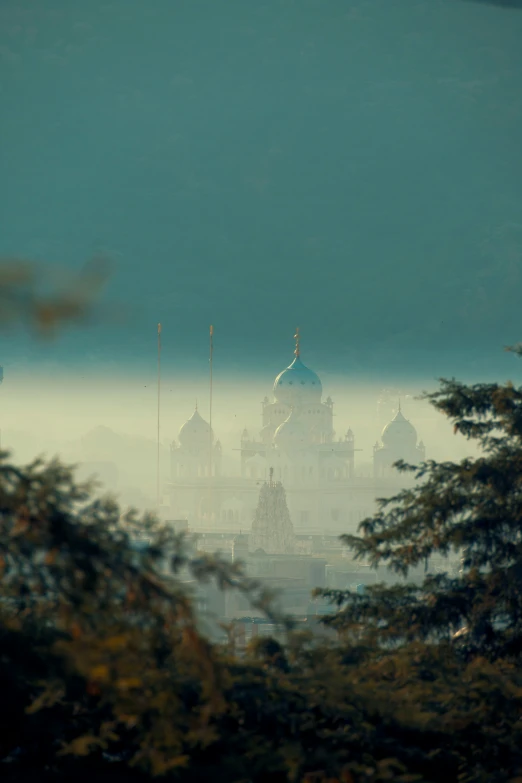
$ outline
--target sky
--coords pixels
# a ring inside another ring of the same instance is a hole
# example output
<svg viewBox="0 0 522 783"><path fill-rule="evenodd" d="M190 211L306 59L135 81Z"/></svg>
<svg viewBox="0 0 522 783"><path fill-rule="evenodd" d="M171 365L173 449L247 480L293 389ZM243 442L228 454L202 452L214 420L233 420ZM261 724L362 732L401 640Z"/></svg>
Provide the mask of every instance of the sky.
<svg viewBox="0 0 522 783"><path fill-rule="evenodd" d="M462 0L154 0L2 0L0 11L0 256L31 258L52 270L77 271L86 259L101 251L114 261L98 324L64 331L54 343L42 343L25 334L7 333L0 338L5 375L21 384L26 373L111 379L133 378L144 387L155 373L156 323L162 321L164 366L187 385L187 399L195 394L189 380L208 371L208 324L214 324L216 370L225 380L270 379L292 359L294 327L303 330L303 357L316 371L342 377L347 384L458 375L480 379L499 373L502 379L521 371L501 349L522 339L520 300L522 269L522 11Z"/></svg>

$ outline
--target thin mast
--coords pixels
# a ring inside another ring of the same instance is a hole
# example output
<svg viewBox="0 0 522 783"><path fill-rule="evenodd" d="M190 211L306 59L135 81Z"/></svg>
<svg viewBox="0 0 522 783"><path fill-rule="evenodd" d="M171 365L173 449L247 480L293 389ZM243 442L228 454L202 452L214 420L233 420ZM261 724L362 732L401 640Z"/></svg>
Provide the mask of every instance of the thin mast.
<svg viewBox="0 0 522 783"><path fill-rule="evenodd" d="M213 391L213 326L210 324L209 337L209 474L210 482L212 479L212 413ZM210 508L210 514L212 511Z"/></svg>
<svg viewBox="0 0 522 783"><path fill-rule="evenodd" d="M161 323L158 323L157 330L157 510L159 513L160 503L160 399L161 377Z"/></svg>

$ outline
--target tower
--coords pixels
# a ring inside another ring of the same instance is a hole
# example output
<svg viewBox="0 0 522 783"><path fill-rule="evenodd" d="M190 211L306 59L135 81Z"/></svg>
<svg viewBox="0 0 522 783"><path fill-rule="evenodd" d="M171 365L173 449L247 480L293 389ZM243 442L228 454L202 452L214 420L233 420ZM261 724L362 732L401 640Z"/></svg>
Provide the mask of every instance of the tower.
<svg viewBox="0 0 522 783"><path fill-rule="evenodd" d="M286 494L282 483L273 481L273 469L270 469L270 480L262 485L259 495L258 504L254 516L249 543L249 548L252 553L260 549L267 554L290 554L294 552L295 544L294 532L286 500Z"/></svg>

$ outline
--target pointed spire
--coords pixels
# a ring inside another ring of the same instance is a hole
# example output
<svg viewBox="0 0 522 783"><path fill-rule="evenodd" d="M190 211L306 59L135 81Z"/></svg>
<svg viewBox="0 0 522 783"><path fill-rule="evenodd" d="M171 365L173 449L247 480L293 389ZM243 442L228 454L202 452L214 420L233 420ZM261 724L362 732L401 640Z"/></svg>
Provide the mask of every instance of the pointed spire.
<svg viewBox="0 0 522 783"><path fill-rule="evenodd" d="M401 413L401 400L399 396L398 407L398 412Z"/></svg>
<svg viewBox="0 0 522 783"><path fill-rule="evenodd" d="M250 551L255 552L260 549L267 554L292 554L295 549L295 536L286 500L286 494L281 482L274 482L271 468L271 480L262 485L260 490L258 504L253 518L249 546Z"/></svg>
<svg viewBox="0 0 522 783"><path fill-rule="evenodd" d="M196 397L195 406L195 412L198 412L198 400Z"/></svg>
<svg viewBox="0 0 522 783"><path fill-rule="evenodd" d="M294 335L295 345L295 347L294 354L296 358L300 358L300 330L298 326Z"/></svg>

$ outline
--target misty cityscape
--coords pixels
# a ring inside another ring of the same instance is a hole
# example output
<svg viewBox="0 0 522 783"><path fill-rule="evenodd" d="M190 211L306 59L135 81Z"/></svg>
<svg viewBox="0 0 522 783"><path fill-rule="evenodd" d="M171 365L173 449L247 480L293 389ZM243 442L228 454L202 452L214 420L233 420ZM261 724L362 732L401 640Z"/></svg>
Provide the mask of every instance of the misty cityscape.
<svg viewBox="0 0 522 783"><path fill-rule="evenodd" d="M401 459L413 467L428 458L451 459L474 453L471 445L456 437L422 396L422 388L351 388L335 379L331 385L337 390L335 402L317 373L302 359L302 336L299 329L285 340L289 362L264 387L238 383L221 389L212 353L213 386L209 377L184 378L177 408L172 410L168 393L177 382L168 371L157 379L164 402L158 403L157 382L152 384L146 408L141 400L140 414L148 413L149 438L137 429L127 433L119 424L123 397L119 399L118 417L106 407L103 421L73 440L66 437L70 428L53 427L54 450L76 466L78 480L97 480L100 492L113 494L123 506L155 511L164 523L190 537L199 552L216 553L247 565L249 573L279 591L285 609L296 616L313 615L328 608L310 600L314 588L360 589L381 579L397 581L390 573L377 573L364 562L356 562L339 539L342 534L356 534L360 522L376 512L378 498L391 497L412 484L411 474L399 472L394 464ZM199 604L214 620L235 619L248 610L248 602L230 594L219 595L212 590ZM47 435L6 430L3 445L36 454L48 449ZM74 427L80 429L87 416L90 420L100 403L79 385L75 387L85 415L73 414ZM273 510L260 521L263 493L267 488L282 497L280 511ZM6 406L20 404L19 389L10 396L8 383L2 388ZM159 423L159 438L154 438L154 428ZM458 568L458 558L451 561L451 568ZM213 426L208 422L212 402ZM56 418L63 421L64 406ZM286 518L288 531L282 534Z"/></svg>
<svg viewBox="0 0 522 783"><path fill-rule="evenodd" d="M520 294L522 287L522 0L0 0L0 782L153 783L522 783L522 415Z"/></svg>

